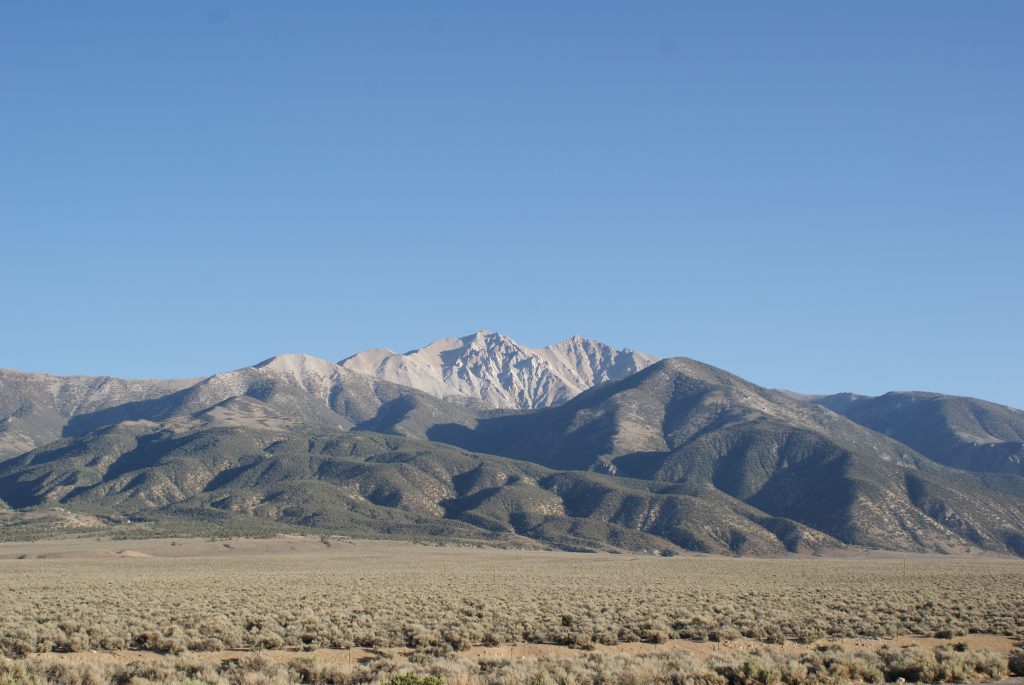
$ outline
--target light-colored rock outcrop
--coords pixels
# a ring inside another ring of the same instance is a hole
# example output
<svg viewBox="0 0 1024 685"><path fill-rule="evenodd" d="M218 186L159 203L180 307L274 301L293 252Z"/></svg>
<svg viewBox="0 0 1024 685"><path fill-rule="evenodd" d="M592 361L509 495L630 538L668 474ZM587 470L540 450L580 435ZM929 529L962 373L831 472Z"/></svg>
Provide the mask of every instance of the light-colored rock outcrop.
<svg viewBox="0 0 1024 685"><path fill-rule="evenodd" d="M501 334L482 331L465 337L442 339L403 355L384 349L367 350L341 361L340 365L348 370L418 389L431 395L468 406L488 408L531 409L561 404L583 391L604 382L624 378L658 361L655 357L627 349L619 350L599 342L576 337L540 349L531 349Z"/></svg>

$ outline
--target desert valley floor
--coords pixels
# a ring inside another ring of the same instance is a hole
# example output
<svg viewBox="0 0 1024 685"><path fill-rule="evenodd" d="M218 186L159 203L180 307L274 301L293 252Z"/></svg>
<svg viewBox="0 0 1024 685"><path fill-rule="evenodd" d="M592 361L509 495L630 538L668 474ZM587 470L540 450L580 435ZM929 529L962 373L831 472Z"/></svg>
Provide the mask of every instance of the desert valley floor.
<svg viewBox="0 0 1024 685"><path fill-rule="evenodd" d="M399 676L444 677L447 682L676 682L767 683L989 680L1002 678L1018 668L1024 631L1024 564L1019 559L883 554L823 558L791 557L768 559L683 555L669 558L626 554L589 554L347 539L296 535L262 539L71 540L0 543L0 570L4 598L0 624L7 682L132 680L231 682L391 682Z"/></svg>

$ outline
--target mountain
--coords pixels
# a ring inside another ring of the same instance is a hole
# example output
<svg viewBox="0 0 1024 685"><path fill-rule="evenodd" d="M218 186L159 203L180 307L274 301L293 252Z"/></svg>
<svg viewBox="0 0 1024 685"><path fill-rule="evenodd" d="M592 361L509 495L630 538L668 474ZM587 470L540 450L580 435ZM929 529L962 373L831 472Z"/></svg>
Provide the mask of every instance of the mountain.
<svg viewBox="0 0 1024 685"><path fill-rule="evenodd" d="M106 377L71 376L65 377L0 369L0 459L19 454L60 437L68 421L75 416L99 411L113 407L163 396L196 382L188 379L164 381L135 380Z"/></svg>
<svg viewBox="0 0 1024 685"><path fill-rule="evenodd" d="M816 399L818 403L862 425L900 441L936 462L971 471L1008 473L1024 475L1024 411L977 399L924 392L891 392L878 397L868 397L849 394L839 394Z"/></svg>
<svg viewBox="0 0 1024 685"><path fill-rule="evenodd" d="M64 379L6 372L0 378L8 456L0 459L0 535L35 535L49 526L119 525L128 519L195 533L196 529L264 531L287 525L357 535L480 539L572 549L687 550L738 554L825 553L850 546L924 552L991 552L1024 555L1024 477L1012 469L1013 443L1020 440L1020 412L996 405L941 396L808 398L761 387L720 369L682 357L653 362L579 339L532 352L501 336L481 333L406 355L377 354L374 368L414 370L421 362L441 379L433 390L453 401L313 356L285 355L196 381L119 381L115 379ZM530 409L479 409L498 402L553 405ZM638 363L645 368L616 379Z"/></svg>
<svg viewBox="0 0 1024 685"><path fill-rule="evenodd" d="M627 349L618 350L599 342L576 337L539 349L528 348L501 334L482 331L465 337L438 340L425 347L400 355L386 349L375 349L362 352L339 362L343 368L380 379L407 386L467 407L490 409L534 409L561 404L583 391L605 382L624 378L650 365L657 358Z"/></svg>
<svg viewBox="0 0 1024 685"><path fill-rule="evenodd" d="M428 428L443 420L459 424L473 424L475 416L453 405L416 390L352 372L326 360L306 355L290 354L277 356L251 366L211 376L176 392L156 398L75 416L69 421L65 433L76 435L125 420L144 421L161 425L178 433L203 428L238 427L286 430L312 427L329 431L367 430L422 437Z"/></svg>
<svg viewBox="0 0 1024 685"><path fill-rule="evenodd" d="M427 427L441 421L442 415L461 424L473 422L474 412L458 409L531 408L561 403L589 387L629 375L653 362L655 358L576 337L538 350L530 350L501 335L481 332L464 338L443 340L403 356L383 350L369 350L337 364L305 355L280 355L255 365L201 379L144 381L106 377L62 377L0 369L0 459L20 454L65 435L73 435L123 420L175 421L177 425L238 425L278 427L308 424L328 429L372 428L384 432L423 437Z"/></svg>
<svg viewBox="0 0 1024 685"><path fill-rule="evenodd" d="M217 374L201 380L141 381L102 377L60 377L0 370L0 459L17 455L65 436L80 435L100 427L127 421L146 421L160 424L179 432L204 427L240 426L284 429L299 426L315 426L328 430L369 429L404 435L424 436L427 428L439 422L473 423L475 416L449 403L410 388L381 381L342 368L332 362L305 355L277 355L250 367Z"/></svg>
<svg viewBox="0 0 1024 685"><path fill-rule="evenodd" d="M821 552L844 547L839 541L790 521L775 519L725 495L583 472L559 472L526 462L472 453L441 444L364 432L333 434L241 428L207 428L181 435L151 425L138 423L107 427L82 437L68 438L0 464L0 496L16 507L56 506L157 522L196 525L258 519L348 534L497 540L521 544L533 541L572 550L619 549L671 552L687 549L723 553L780 554L788 551Z"/></svg>
<svg viewBox="0 0 1024 685"><path fill-rule="evenodd" d="M553 468L583 469L675 482L698 465L689 451L718 440L723 444L732 443L734 432L752 430L756 433L779 428L814 432L875 457L892 462L910 462L914 451L821 407L790 398L786 393L763 388L715 367L682 357L663 360L628 378L594 388L559 406L542 411L482 418L472 430L464 426L437 426L428 431L429 438L459 444L472 449L529 459Z"/></svg>
<svg viewBox="0 0 1024 685"><path fill-rule="evenodd" d="M533 461L550 468L596 471L636 479L675 484L730 496L771 516L798 522L848 544L919 551L956 551L971 547L1024 553L1024 479L992 477L955 471L935 463L902 444L828 410L752 384L724 371L686 358L665 359L626 379L593 388L561 406L525 414L484 418L472 429L462 426L438 426L428 431L428 437L473 450Z"/></svg>

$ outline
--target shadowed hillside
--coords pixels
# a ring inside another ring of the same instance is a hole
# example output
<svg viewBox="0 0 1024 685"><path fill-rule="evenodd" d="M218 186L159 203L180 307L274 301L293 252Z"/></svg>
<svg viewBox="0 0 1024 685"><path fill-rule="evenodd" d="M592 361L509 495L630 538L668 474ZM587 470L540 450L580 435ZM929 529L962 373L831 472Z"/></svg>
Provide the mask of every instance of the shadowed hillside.
<svg viewBox="0 0 1024 685"><path fill-rule="evenodd" d="M0 497L14 507L54 505L91 512L113 512L132 517L208 518L231 515L255 517L338 532L409 537L456 535L469 538L532 539L566 549L692 550L760 554L821 551L842 546L835 540L790 521L773 518L722 493L582 472L557 472L526 462L477 454L434 443L357 431L332 435L233 428L208 429L179 436L150 424L136 423L63 440L0 465Z"/></svg>
<svg viewBox="0 0 1024 685"><path fill-rule="evenodd" d="M891 392L878 397L867 397L848 394L839 394L817 399L817 403L841 414L862 425L906 444L932 460L957 468L974 471L1009 473L1024 475L1024 411L977 399L922 392Z"/></svg>
<svg viewBox="0 0 1024 685"><path fill-rule="evenodd" d="M743 501L771 515L800 522L850 544L899 549L958 550L974 547L1003 551L1018 550L1018 532L1024 523L1024 480L1017 478L992 484L993 479L948 470L895 441L863 427L828 410L755 385L726 372L690 359L666 359L627 379L587 391L563 406L540 412L482 420L474 431L455 425L435 427L428 436L470 449L535 461L551 468L587 470L717 491Z"/></svg>

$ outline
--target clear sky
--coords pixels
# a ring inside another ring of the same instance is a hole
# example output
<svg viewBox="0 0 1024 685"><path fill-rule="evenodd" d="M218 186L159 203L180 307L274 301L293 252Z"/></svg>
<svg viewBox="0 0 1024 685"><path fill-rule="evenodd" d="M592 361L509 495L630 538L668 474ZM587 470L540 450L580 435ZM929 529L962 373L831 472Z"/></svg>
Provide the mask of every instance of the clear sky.
<svg viewBox="0 0 1024 685"><path fill-rule="evenodd" d="M811 392L923 389L978 396L1024 408L1024 2L469 2L41 2L12 0L0 4L0 280L3 296L0 366L52 372L160 377L201 375L246 365L281 352L302 352L336 360L367 347L406 349L486 327L535 347L577 334L666 356L683 355L713 363L764 385Z"/></svg>

